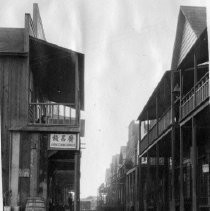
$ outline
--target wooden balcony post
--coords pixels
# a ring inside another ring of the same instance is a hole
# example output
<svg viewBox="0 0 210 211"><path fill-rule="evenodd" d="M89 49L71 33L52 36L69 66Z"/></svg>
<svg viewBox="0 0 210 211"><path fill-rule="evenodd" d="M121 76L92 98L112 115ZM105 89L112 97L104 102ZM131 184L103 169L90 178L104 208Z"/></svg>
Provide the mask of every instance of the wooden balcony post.
<svg viewBox="0 0 210 211"><path fill-rule="evenodd" d="M182 102L183 88L183 70L181 69L179 70L180 76L179 74L180 78L179 76L180 80L180 104L179 107L180 105L179 114L179 120L181 120L183 115L182 108Z"/></svg>
<svg viewBox="0 0 210 211"><path fill-rule="evenodd" d="M149 145L149 114L147 110L147 135L148 147Z"/></svg>
<svg viewBox="0 0 210 211"><path fill-rule="evenodd" d="M74 206L74 210L76 211L80 211L80 152L76 152L74 156L75 158L75 166L74 173L75 171L74 178L74 189L75 193Z"/></svg>
<svg viewBox="0 0 210 211"><path fill-rule="evenodd" d="M138 147L139 152L138 155L142 154L141 153L141 120L139 120L139 141L138 139L139 145L139 149Z"/></svg>
<svg viewBox="0 0 210 211"><path fill-rule="evenodd" d="M180 211L184 211L184 197L183 190L184 186L183 181L184 183L183 168L183 129L180 125L180 182L179 180L180 186Z"/></svg>
<svg viewBox="0 0 210 211"><path fill-rule="evenodd" d="M38 192L37 187L38 189L38 178L39 160L40 146L39 142L40 142L39 138L39 134L34 133L32 134L31 135L31 154L30 171L30 197L36 197Z"/></svg>
<svg viewBox="0 0 210 211"><path fill-rule="evenodd" d="M173 211L175 211L175 123L174 119L175 115L174 106L174 90L173 92L174 86L174 73L175 72L171 71L171 116L172 122L171 139L171 149L172 165L172 170L171 187L172 185L171 190L172 194L171 209Z"/></svg>
<svg viewBox="0 0 210 211"><path fill-rule="evenodd" d="M150 184L148 183L152 182L150 180L150 159L149 152L147 152L147 170L146 185L146 197L145 210L147 211L148 209L149 195L149 190Z"/></svg>
<svg viewBox="0 0 210 211"><path fill-rule="evenodd" d="M198 207L197 190L197 137L196 139L197 133L197 129L196 120L194 116L192 119L192 149L191 153L192 171L192 203L193 211L198 211Z"/></svg>
<svg viewBox="0 0 210 211"><path fill-rule="evenodd" d="M156 128L157 138L159 134L158 135L159 130L158 117L158 98L156 95L156 124L157 126Z"/></svg>
<svg viewBox="0 0 210 211"><path fill-rule="evenodd" d="M1 69L0 72L0 143L2 147L2 138L1 140L2 134L2 84ZM0 153L0 178L2 178L2 155ZM0 194L4 195L3 194L2 179L0 181ZM1 200L0 203L0 209L4 210L3 209L3 200ZM1 149L3 148L1 147L0 147Z"/></svg>
<svg viewBox="0 0 210 211"><path fill-rule="evenodd" d="M184 183L183 185L184 180L183 171L183 130L181 126L180 127L180 211L184 211L184 196L183 191ZM181 120L182 116L182 104L181 99L182 101L183 87L183 73L181 69L180 70L180 99L180 113L179 115Z"/></svg>
<svg viewBox="0 0 210 211"><path fill-rule="evenodd" d="M195 88L197 81L197 60L195 52L194 55L194 109L196 106L196 102L197 104L196 99L196 86Z"/></svg>
<svg viewBox="0 0 210 211"><path fill-rule="evenodd" d="M140 156L139 161L139 172L138 181L138 185L139 199L138 197L139 205L139 210L142 210L143 206L141 205L143 205L143 201L142 196L143 198L142 191L142 187L143 189L142 184L142 159Z"/></svg>
<svg viewBox="0 0 210 211"><path fill-rule="evenodd" d="M78 76L79 72L78 74L79 71L78 56L76 53L75 58L75 101L76 117L76 124L79 125L80 117L80 103L79 88L79 74Z"/></svg>
<svg viewBox="0 0 210 211"><path fill-rule="evenodd" d="M159 145L157 142L156 147L156 203L157 211L161 210L160 209L159 204L159 192L158 194L159 186Z"/></svg>

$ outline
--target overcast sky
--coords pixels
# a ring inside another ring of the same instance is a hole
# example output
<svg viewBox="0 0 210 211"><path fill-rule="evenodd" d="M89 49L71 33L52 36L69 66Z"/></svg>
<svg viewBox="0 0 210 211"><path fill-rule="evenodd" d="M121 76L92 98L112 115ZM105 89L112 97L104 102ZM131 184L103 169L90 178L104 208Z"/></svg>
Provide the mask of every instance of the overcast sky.
<svg viewBox="0 0 210 211"><path fill-rule="evenodd" d="M128 138L128 126L131 121L137 118L142 109L165 70L170 69L171 59L179 8L180 4L197 6L202 5L203 0L85 0L39 0L38 2L47 41L51 42L64 47L81 52L85 54L85 103L86 131L85 138L86 148L82 153L81 176L81 196L96 195L98 186L104 181L105 175L105 169L109 167L112 155L119 153L121 145L126 145ZM0 27L24 27L24 13L32 13L32 3L35 1L27 0L0 0L1 5L0 10Z"/></svg>

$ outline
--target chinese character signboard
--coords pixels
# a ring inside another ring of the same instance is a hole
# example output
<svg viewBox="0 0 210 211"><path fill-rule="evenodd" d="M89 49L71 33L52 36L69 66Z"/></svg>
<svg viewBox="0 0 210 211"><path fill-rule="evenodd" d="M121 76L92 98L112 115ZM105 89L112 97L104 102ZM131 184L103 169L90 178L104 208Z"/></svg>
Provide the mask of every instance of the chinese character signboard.
<svg viewBox="0 0 210 211"><path fill-rule="evenodd" d="M74 150L78 149L78 139L76 134L50 134L48 148L52 150Z"/></svg>

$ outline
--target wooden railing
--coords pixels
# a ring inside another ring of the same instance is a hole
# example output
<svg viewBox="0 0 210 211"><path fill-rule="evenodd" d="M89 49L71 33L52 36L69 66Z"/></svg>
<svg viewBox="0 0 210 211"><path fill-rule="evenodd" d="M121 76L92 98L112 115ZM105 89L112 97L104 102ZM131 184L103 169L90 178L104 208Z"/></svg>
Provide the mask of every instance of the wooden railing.
<svg viewBox="0 0 210 211"><path fill-rule="evenodd" d="M209 97L209 75L208 73L204 75L190 91L183 97L181 101L180 114L180 118L183 119L201 104Z"/></svg>
<svg viewBox="0 0 210 211"><path fill-rule="evenodd" d="M78 126L79 123L78 112L75 108L75 104L63 103L62 104L56 103L30 103L29 106L29 119L28 123L30 124L34 124L39 125L39 124L44 125L65 125Z"/></svg>
<svg viewBox="0 0 210 211"><path fill-rule="evenodd" d="M168 129L172 122L171 115L171 106L161 117L157 122L148 132L143 138L140 142L140 154L144 152L161 134L167 129Z"/></svg>
<svg viewBox="0 0 210 211"><path fill-rule="evenodd" d="M164 114L160 119L158 125L158 134L162 134L162 132L166 130L168 127L169 126L170 126L172 122L171 113L171 106Z"/></svg>
<svg viewBox="0 0 210 211"><path fill-rule="evenodd" d="M149 144L152 144L153 142L157 137L157 122L150 130L148 136L149 134Z"/></svg>

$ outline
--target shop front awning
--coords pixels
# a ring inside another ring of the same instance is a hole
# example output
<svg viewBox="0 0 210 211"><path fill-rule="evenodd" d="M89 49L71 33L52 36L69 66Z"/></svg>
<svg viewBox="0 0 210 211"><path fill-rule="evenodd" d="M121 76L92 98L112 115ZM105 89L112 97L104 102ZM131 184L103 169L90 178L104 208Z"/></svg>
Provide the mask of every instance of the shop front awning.
<svg viewBox="0 0 210 211"><path fill-rule="evenodd" d="M30 48L29 56L30 60L29 61L31 70L32 70L34 78L34 82L37 87L44 97L49 101L60 103L75 103L76 78L78 78L79 84L78 88L79 90L80 107L83 111L84 107L84 55L80 53L58 46L36 38L30 37L29 50ZM77 72L77 68L78 70L78 75Z"/></svg>

